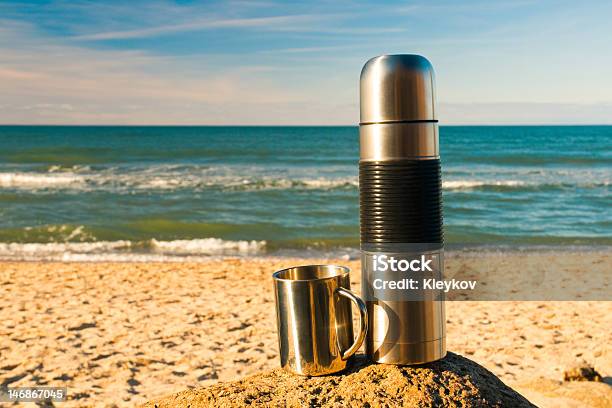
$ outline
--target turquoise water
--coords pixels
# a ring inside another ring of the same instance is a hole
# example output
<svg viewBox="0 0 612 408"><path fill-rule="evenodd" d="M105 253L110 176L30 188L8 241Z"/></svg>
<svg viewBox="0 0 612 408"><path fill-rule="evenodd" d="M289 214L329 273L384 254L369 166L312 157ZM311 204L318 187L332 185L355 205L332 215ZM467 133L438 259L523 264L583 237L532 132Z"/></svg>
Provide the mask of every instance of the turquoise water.
<svg viewBox="0 0 612 408"><path fill-rule="evenodd" d="M358 194L357 185L358 131L356 127L46 127L4 126L0 128L0 257L12 259L113 259L140 256L191 256L280 253L291 250L334 250L358 247ZM610 209L610 181L612 177L612 127L600 126L553 127L549 126L450 127L441 127L446 242L451 245L612 245L612 213Z"/></svg>

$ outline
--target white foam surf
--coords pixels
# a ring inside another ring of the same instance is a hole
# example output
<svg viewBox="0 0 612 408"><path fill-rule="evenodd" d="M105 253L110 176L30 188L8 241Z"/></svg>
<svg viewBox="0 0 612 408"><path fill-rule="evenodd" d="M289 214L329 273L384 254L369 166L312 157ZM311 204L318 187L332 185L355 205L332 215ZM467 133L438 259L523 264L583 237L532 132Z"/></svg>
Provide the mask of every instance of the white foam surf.
<svg viewBox="0 0 612 408"><path fill-rule="evenodd" d="M181 255L223 255L227 254L254 255L259 253L265 249L266 241L230 241L217 238L206 238L204 239L183 240L165 241L151 240L151 246L154 251L166 254Z"/></svg>
<svg viewBox="0 0 612 408"><path fill-rule="evenodd" d="M246 170L229 172L224 169L192 168L182 169L155 167L129 171L112 168L96 171L85 167L62 172L52 166L46 173L32 172L0 172L0 189L10 189L31 191L50 190L101 191L120 193L134 191L171 191L183 189L198 191L212 188L230 190L294 189L318 189L353 188L358 186L357 179L353 177L322 177L310 178L301 176L291 177L280 177L275 175L250 173Z"/></svg>
<svg viewBox="0 0 612 408"><path fill-rule="evenodd" d="M471 189L481 187L492 187L496 186L513 187L518 187L527 185L525 182L514 180L488 181L469 180L453 180L449 181L445 181L442 183L443 189L453 190L464 189Z"/></svg>
<svg viewBox="0 0 612 408"><path fill-rule="evenodd" d="M78 188L85 186L85 180L83 176L72 173L60 173L56 174L44 173L24 172L10 173L0 173L0 188L6 188L29 189L52 188Z"/></svg>
<svg viewBox="0 0 612 408"><path fill-rule="evenodd" d="M112 261L117 262L144 261L148 262L193 261L207 259L213 256L253 256L263 253L266 248L266 241L240 241L224 240L216 238L207 238L188 240L160 241L155 239L145 242L136 243L124 240L114 241L82 242L22 243L0 243L0 260L11 261L54 261L71 262L75 261L92 262Z"/></svg>
<svg viewBox="0 0 612 408"><path fill-rule="evenodd" d="M26 260L30 261L37 260L51 260L60 261L69 260L72 255L95 255L99 256L121 250L129 249L133 244L129 241L101 241L97 242L38 243L0 243L0 259L7 260Z"/></svg>
<svg viewBox="0 0 612 408"><path fill-rule="evenodd" d="M181 190L203 191L208 189L253 191L258 190L317 190L356 189L358 185L358 178L353 176L334 176L319 169L310 174L305 168L292 173L274 172L257 167L238 167L222 166L218 167L194 166L155 165L141 168L122 168L111 167L95 171L87 166L74 166L67 169L52 167L46 172L0 172L0 189L10 189L31 191L46 190L102 191L116 193L129 193L141 191L157 191L161 192ZM509 172L495 173L483 178L458 177L444 178L443 188L447 190L461 190L494 187L519 188L560 187L597 188L610 186L609 172L604 171L580 173L567 173L563 170L547 171L540 170L534 173Z"/></svg>

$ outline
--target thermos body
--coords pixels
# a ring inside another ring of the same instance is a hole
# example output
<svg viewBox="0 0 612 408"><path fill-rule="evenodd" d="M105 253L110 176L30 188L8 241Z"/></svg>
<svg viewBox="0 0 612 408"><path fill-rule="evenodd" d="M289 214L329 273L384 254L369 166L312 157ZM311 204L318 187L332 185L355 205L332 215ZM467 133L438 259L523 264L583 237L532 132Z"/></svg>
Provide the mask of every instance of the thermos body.
<svg viewBox="0 0 612 408"><path fill-rule="evenodd" d="M406 298L374 290L376 277L390 276L388 270L382 275L372 266L379 259L388 259L392 256L437 260L435 273L442 274L443 239L442 216L441 176L438 129L436 114L434 73L431 64L423 57L416 55L384 55L369 60L362 70L360 84L361 105L359 182L360 198L360 227L362 258L362 289L368 308L369 326L366 341L366 352L372 360L383 363L400 364L418 364L440 359L446 355L444 301L439 297Z"/></svg>

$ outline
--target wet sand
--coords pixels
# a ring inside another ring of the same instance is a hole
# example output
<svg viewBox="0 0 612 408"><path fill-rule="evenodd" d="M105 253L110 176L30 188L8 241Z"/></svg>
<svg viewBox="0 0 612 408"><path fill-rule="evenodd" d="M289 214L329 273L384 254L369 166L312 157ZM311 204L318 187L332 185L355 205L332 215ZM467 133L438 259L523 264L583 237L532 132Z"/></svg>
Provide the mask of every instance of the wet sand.
<svg viewBox="0 0 612 408"><path fill-rule="evenodd" d="M231 380L277 366L277 344L271 273L278 269L299 264L327 262L351 266L353 290L359 291L359 261L260 258L215 260L195 263L0 263L0 383L16 386L48 385L67 386L71 400L61 406L130 406L187 388ZM521 301L447 302L447 349L476 361L522 392L537 389L537 384L563 380L563 370L581 361L591 364L608 382L612 372L612 302L598 301L563 302ZM530 254L529 267L551 274L569 277L587 273L592 267L612 271L612 259L607 252L593 253L586 257L577 252ZM521 253L501 253L476 260L467 255L457 254L447 258L446 266L450 271L481 266L511 275L518 262L525 262ZM609 294L609 287L584 288ZM554 394L546 396L560 405Z"/></svg>

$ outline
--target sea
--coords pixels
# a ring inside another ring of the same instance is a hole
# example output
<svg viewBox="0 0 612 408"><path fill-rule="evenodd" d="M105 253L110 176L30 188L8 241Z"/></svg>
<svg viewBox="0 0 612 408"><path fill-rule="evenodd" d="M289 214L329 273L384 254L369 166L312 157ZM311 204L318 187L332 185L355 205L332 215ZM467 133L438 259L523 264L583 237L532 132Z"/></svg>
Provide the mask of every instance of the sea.
<svg viewBox="0 0 612 408"><path fill-rule="evenodd" d="M133 261L196 260L213 256L357 256L359 244L358 195L358 127L298 127L0 126L0 260ZM477 250L507 248L609 248L612 244L611 182L612 178L612 126L441 126L440 133L443 184L445 247Z"/></svg>

